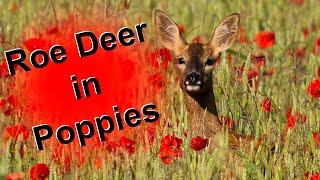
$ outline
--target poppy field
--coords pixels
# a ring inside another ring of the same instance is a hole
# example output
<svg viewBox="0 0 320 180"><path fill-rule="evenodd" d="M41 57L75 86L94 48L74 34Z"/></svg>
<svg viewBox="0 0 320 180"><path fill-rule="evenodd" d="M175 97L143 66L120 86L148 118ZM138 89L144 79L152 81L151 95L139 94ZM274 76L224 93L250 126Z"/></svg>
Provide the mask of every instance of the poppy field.
<svg viewBox="0 0 320 180"><path fill-rule="evenodd" d="M320 179L320 7L320 0L259 0L255 1L243 0L233 1L207 0L191 1L177 0L173 1L161 0L79 0L75 1L59 0L9 0L0 2L0 140L0 179L30 179L34 180L51 179L309 179L316 180ZM220 119L226 129L255 137L248 151L241 148L230 154L226 154L228 140L223 136L219 137L219 148L208 149L210 138L191 135L192 129L188 128L188 115L184 102L183 93L178 85L175 70L175 61L171 52L159 44L155 31L154 12L157 8L164 11L177 23L180 32L188 42L208 43L211 39L214 28L218 26L222 19L235 12L240 13L240 27L236 43L228 50L222 53L214 66L212 86ZM63 124L73 125L82 118L89 118L104 113L121 113L130 106L140 107L145 103L156 103L160 118L156 122L142 122L139 126L133 127L126 126L120 131L115 130L102 141L95 135L80 148L77 138L69 144L62 145L53 138L44 141L44 150L38 151L35 144L32 126L44 123L50 124L55 128ZM130 47L125 47L118 44L115 50L107 51L100 48L95 55L80 59L72 42L73 33L91 29L96 35L106 31L114 32L124 26L132 27L141 22L148 24L144 30L144 42L137 43ZM20 68L15 76L10 76L4 55L5 51L19 47L29 55L34 49L41 48L48 51L50 45L60 43L68 50L68 60L61 64L49 62L46 68L23 72ZM75 72L89 77L93 71L100 79L103 95L77 101L67 99L74 94L64 94L64 89L69 89L69 76L66 82L63 78Z"/></svg>

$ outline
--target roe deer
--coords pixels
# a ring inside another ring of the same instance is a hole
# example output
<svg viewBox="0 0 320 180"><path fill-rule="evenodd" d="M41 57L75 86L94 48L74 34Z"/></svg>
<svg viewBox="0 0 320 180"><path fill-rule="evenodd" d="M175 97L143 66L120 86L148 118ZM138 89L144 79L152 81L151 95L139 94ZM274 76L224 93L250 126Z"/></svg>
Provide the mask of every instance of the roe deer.
<svg viewBox="0 0 320 180"><path fill-rule="evenodd" d="M236 40L238 35L240 17L238 13L232 14L224 19L215 29L210 43L205 44L199 43L187 43L185 39L182 36L177 25L170 17L160 10L155 10L155 16L156 32L161 44L173 52L175 59L175 65L179 74L180 86L183 92L189 119L188 125L195 135L203 135L211 138L210 145L215 146L214 137L217 133L223 131L223 124L219 121L218 114L216 107L212 85L212 72L216 61L220 55L220 53L231 47ZM244 142L244 143L252 141L254 138L250 136L241 135L233 131L228 131L229 143L229 147L233 149L238 148L240 144L240 140Z"/></svg>

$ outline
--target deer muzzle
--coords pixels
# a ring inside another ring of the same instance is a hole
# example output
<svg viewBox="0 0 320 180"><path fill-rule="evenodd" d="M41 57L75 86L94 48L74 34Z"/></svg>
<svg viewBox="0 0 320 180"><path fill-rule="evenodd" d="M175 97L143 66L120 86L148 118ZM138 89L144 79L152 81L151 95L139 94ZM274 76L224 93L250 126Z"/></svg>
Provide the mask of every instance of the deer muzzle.
<svg viewBox="0 0 320 180"><path fill-rule="evenodd" d="M203 85L203 78L201 74L196 72L191 72L187 74L185 79L185 83L184 83L186 87L187 91L194 92L199 91Z"/></svg>

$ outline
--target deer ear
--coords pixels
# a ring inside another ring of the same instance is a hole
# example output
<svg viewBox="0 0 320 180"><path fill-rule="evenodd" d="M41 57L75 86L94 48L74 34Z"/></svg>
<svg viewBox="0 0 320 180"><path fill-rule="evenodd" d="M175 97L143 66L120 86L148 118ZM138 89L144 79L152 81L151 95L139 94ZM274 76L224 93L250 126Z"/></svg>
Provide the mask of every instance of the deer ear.
<svg viewBox="0 0 320 180"><path fill-rule="evenodd" d="M219 25L214 31L213 37L211 41L211 45L216 53L219 53L226 50L231 47L236 40L238 35L239 27L240 17L238 13L233 13L235 14L232 14L223 20Z"/></svg>
<svg viewBox="0 0 320 180"><path fill-rule="evenodd" d="M167 15L163 12L159 10L155 10L155 20L156 30L157 36L163 46L171 50L176 52L182 47L187 44L185 40L181 35L179 31L179 29L176 23Z"/></svg>

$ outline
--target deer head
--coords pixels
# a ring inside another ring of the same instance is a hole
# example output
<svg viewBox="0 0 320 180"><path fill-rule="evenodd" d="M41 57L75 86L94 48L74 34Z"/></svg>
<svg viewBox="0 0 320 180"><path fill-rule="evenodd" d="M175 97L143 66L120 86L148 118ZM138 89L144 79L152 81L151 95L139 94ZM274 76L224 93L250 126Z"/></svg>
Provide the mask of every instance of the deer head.
<svg viewBox="0 0 320 180"><path fill-rule="evenodd" d="M173 52L175 59L175 64L179 72L180 85L183 90L190 94L197 94L206 93L212 86L212 73L216 61L219 57L221 53L231 47L236 40L238 35L240 18L238 13L234 13L227 17L215 28L211 41L205 44L199 43L188 43L181 34L177 25L170 17L160 10L155 10L155 17L156 31L158 38L163 46L167 48Z"/></svg>

